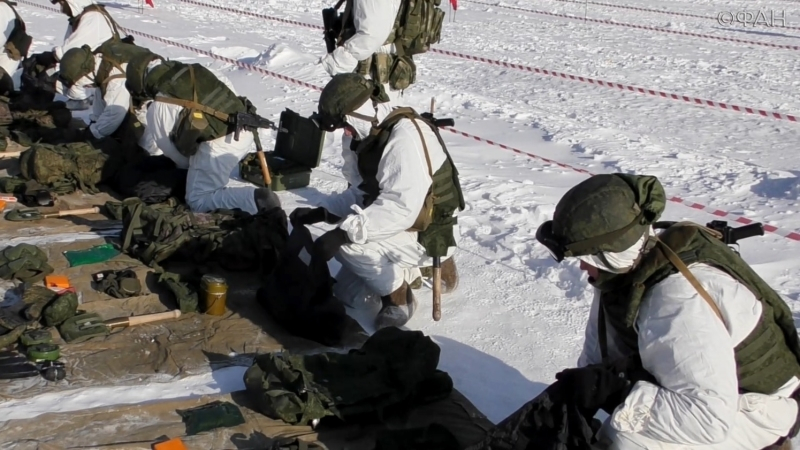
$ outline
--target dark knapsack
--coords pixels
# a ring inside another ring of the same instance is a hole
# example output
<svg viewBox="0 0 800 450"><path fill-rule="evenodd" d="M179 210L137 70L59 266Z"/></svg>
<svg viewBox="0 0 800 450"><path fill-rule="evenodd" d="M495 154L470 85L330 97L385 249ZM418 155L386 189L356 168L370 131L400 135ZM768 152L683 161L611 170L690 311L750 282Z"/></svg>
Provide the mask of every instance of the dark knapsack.
<svg viewBox="0 0 800 450"><path fill-rule="evenodd" d="M333 296L332 288L333 282L326 261L312 259L308 265L299 256L304 248L310 255L313 242L310 232L303 225L293 228L274 272L266 279L264 284L257 294L258 301L278 323L293 334L330 346L340 345L347 325L353 320L345 313L344 305Z"/></svg>
<svg viewBox="0 0 800 450"><path fill-rule="evenodd" d="M184 199L186 190L186 182L188 171L184 169L179 169L171 159L163 155L146 157L141 161L126 165L115 180L113 185L116 191L125 197L136 197L140 199L146 204L156 204L165 202L170 198Z"/></svg>
<svg viewBox="0 0 800 450"><path fill-rule="evenodd" d="M244 376L246 390L261 412L269 417L293 424L305 425L330 416L349 422L373 421L391 413L400 413L414 406L446 398L452 390L452 381L446 373L437 370L440 348L420 331L407 331L392 327L379 330L368 339L361 348L345 354L332 352L309 355L295 355L287 352L259 355Z"/></svg>

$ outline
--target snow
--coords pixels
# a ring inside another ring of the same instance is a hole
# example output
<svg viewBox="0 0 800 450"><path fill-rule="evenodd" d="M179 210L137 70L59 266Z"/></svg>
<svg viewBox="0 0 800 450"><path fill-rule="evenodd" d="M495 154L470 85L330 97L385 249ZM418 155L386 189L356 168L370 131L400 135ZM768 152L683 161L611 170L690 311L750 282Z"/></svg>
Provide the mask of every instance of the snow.
<svg viewBox="0 0 800 450"><path fill-rule="evenodd" d="M407 103L424 110L435 96L438 116L455 118L459 130L593 173L630 172L657 175L671 195L790 230L800 229L797 200L800 189L800 124L702 106L437 54L418 56L418 83L403 96ZM441 322L430 318L430 293L426 288L416 294L422 306L407 327L424 331L442 346L441 368L451 374L457 387L493 421L500 421L554 380L555 372L576 364L591 296L577 263L556 264L534 238L536 227L550 216L560 196L588 175L453 134L442 134L459 169L468 206L461 216L461 248L457 258L461 279L459 291L444 298ZM724 37L793 45L800 31L786 28L720 25L714 18L720 13L742 11L742 2L715 0L626 0L622 5L705 16L700 18L615 8L594 3L555 1L492 1L492 6L461 0L457 14L448 11L441 42L435 48L679 94L786 113L800 113L796 51L587 22L513 10L502 5ZM110 12L124 26L289 76L321 87L328 78L316 61L325 53L321 30L208 8L175 0L156 0L156 8L139 13L134 6L109 5ZM24 402L1 404L13 417L34 417L58 405L76 410L104 404L127 403L241 389L232 368L222 383L216 373L135 387L100 387L64 394L69 402L52 402L48 393ZM136 41L169 58L202 62L225 72L241 94L249 97L263 116L276 120L285 107L307 115L316 109L317 91L235 67L185 49L137 37ZM741 242L742 255L787 301L795 314L800 314L800 243L770 233ZM337 135L328 137L321 166L313 172L312 190L279 193L286 210L313 203L324 194L344 189ZM320 26L320 10L332 3L319 0L276 1L228 0L223 6ZM58 42L67 23L63 16L21 3L18 8L35 38L33 52L45 50ZM721 218L671 201L663 218L704 223ZM748 9L785 10L787 26L800 26L799 3L748 1ZM273 135L263 133L264 147L271 148Z"/></svg>

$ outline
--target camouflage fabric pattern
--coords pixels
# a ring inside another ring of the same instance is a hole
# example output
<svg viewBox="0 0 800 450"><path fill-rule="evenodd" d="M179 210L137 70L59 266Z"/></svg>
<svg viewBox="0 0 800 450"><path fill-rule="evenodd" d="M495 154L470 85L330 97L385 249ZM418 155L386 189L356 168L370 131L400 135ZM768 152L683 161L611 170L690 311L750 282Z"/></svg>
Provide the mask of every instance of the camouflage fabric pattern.
<svg viewBox="0 0 800 450"><path fill-rule="evenodd" d="M0 349L11 345L17 342L22 335L25 331L27 327L25 325L21 325L3 334L0 334Z"/></svg>
<svg viewBox="0 0 800 450"><path fill-rule="evenodd" d="M78 304L78 300L77 295L73 292L67 292L60 295L43 309L43 314L44 321L47 326L55 326L59 325L68 319L76 315Z"/></svg>
<svg viewBox="0 0 800 450"><path fill-rule="evenodd" d="M163 283L175 297L180 310L184 314L198 311L198 290L192 284L187 281L183 281L180 275L168 272L164 272L160 274L158 282L161 284Z"/></svg>
<svg viewBox="0 0 800 450"><path fill-rule="evenodd" d="M47 255L39 248L33 245L25 243L7 247L0 252L0 278L9 280L13 279L17 279L24 282L35 283L43 280L45 276L53 272L53 268L47 264Z"/></svg>
<svg viewBox="0 0 800 450"><path fill-rule="evenodd" d="M83 45L82 47L69 49L63 56L60 61L59 70L60 78L70 84L74 84L82 78L93 73L95 68L95 59L91 48L87 45Z"/></svg>
<svg viewBox="0 0 800 450"><path fill-rule="evenodd" d="M21 175L26 179L33 180L45 185L50 185L67 180L73 182L85 193L92 194L99 192L95 186L108 179L114 174L113 167L109 164L111 157L96 149L90 143L81 142L59 145L35 144L21 154L19 159Z"/></svg>
<svg viewBox="0 0 800 450"><path fill-rule="evenodd" d="M67 318L58 328L58 330L64 340L69 343L80 343L95 337L109 335L109 328L104 324L103 320L97 313L81 313Z"/></svg>
<svg viewBox="0 0 800 450"><path fill-rule="evenodd" d="M43 309L59 295L57 293L43 286L37 285L30 285L25 288L22 299L25 304L27 305L24 310L25 317L29 320L38 320L42 317Z"/></svg>
<svg viewBox="0 0 800 450"><path fill-rule="evenodd" d="M565 243L575 243L591 239L626 227L640 216L639 222L626 231L623 235L612 242L602 242L571 256L578 256L598 253L602 251L621 252L631 247L663 213L666 205L666 196L663 187L656 177L632 175L618 173L596 175L573 187L563 196L556 206L553 218L552 230L553 236Z"/></svg>
<svg viewBox="0 0 800 450"><path fill-rule="evenodd" d="M357 73L344 73L335 75L324 87L318 102L318 112L324 119L338 123L344 120L345 115L354 111L370 99L383 103L390 100L381 86Z"/></svg>

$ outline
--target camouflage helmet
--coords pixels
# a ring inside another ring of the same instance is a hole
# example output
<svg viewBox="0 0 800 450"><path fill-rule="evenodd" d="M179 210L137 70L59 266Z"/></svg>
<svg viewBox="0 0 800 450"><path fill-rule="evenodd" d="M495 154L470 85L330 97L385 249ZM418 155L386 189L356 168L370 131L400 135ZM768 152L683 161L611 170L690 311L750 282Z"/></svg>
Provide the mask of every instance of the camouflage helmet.
<svg viewBox="0 0 800 450"><path fill-rule="evenodd" d="M94 55L91 49L88 45L84 45L79 48L73 48L67 51L60 60L59 74L59 78L66 86L71 86L78 82L83 77L94 73L95 67L95 60Z"/></svg>
<svg viewBox="0 0 800 450"><path fill-rule="evenodd" d="M597 254L601 252L621 252L633 246L649 228L661 215L666 205L666 197L663 187L656 177L619 174L596 175L570 189L557 204L552 221L548 221L539 226L536 235L537 240L548 248L555 259L559 261L566 257L573 257Z"/></svg>
<svg viewBox="0 0 800 450"><path fill-rule="evenodd" d="M367 101L372 99L378 102L385 102L390 101L381 85L357 73L343 73L335 75L324 88L320 96L318 104L318 112L313 114L311 118L320 128L326 131L331 131L343 127L345 123L345 116L350 115ZM365 120L372 120L370 117Z"/></svg>
<svg viewBox="0 0 800 450"><path fill-rule="evenodd" d="M126 69L126 79L125 86L132 96L139 99L146 98L150 98L152 95L148 93L145 87L145 81L148 65L153 61L158 59L164 62L164 58L154 53L147 51L132 57L128 62Z"/></svg>

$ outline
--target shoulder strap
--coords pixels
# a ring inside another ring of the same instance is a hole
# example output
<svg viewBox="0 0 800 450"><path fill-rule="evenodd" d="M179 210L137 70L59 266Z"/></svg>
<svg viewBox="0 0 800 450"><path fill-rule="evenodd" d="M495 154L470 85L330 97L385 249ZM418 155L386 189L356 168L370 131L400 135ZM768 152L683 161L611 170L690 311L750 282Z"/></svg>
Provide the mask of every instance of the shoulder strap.
<svg viewBox="0 0 800 450"><path fill-rule="evenodd" d="M724 318L720 310L707 291L694 276L676 253L662 241L656 237L655 239L662 251L672 263L689 282L712 309L721 321L726 325Z"/></svg>
<svg viewBox="0 0 800 450"><path fill-rule="evenodd" d="M187 65L190 76L190 82L192 86L193 100L186 100L162 96L157 96L153 99L158 102L176 105L189 109L194 109L210 115L224 122L229 120L229 114L222 112L206 106L198 102L194 71L192 65Z"/></svg>

